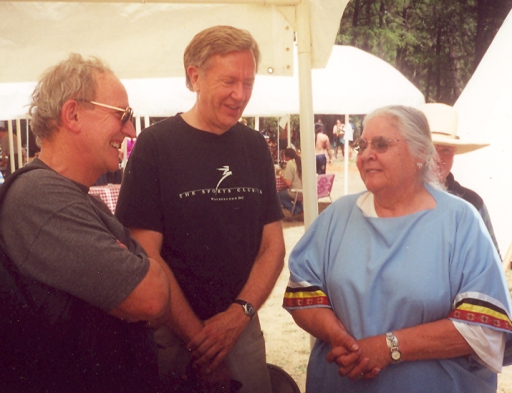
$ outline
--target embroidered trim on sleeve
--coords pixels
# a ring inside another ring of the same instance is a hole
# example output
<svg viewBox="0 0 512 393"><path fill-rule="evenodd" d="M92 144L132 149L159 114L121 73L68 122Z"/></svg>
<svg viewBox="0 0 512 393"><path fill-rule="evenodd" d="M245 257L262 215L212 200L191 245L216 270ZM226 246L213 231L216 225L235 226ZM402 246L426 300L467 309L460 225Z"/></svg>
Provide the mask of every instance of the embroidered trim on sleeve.
<svg viewBox="0 0 512 393"><path fill-rule="evenodd" d="M286 289L283 301L283 307L286 309L300 308L315 307L331 307L330 301L325 293L317 286L297 287L290 285Z"/></svg>
<svg viewBox="0 0 512 393"><path fill-rule="evenodd" d="M512 324L509 316L505 308L497 301L483 294L470 292L459 295L455 300L454 308L447 318L449 318L468 323L472 323L486 326L510 333L512 332Z"/></svg>

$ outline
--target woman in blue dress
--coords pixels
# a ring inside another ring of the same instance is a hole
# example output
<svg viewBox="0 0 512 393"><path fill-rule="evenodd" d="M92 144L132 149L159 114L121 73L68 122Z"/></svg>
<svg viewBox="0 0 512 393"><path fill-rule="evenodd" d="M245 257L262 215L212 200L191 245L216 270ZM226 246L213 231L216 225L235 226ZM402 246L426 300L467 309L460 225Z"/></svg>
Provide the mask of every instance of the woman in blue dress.
<svg viewBox="0 0 512 393"><path fill-rule="evenodd" d="M291 313L297 324L317 338L309 360L306 387L306 393L366 392L450 392L497 392L497 372L501 371L506 340L512 331L510 319L510 298L498 255L482 219L472 205L442 190L438 180L435 150L425 115L414 108L395 106L378 109L365 118L363 133L357 144L357 166L368 191L339 199L321 214L294 248L289 260L290 280L284 298L284 307Z"/></svg>

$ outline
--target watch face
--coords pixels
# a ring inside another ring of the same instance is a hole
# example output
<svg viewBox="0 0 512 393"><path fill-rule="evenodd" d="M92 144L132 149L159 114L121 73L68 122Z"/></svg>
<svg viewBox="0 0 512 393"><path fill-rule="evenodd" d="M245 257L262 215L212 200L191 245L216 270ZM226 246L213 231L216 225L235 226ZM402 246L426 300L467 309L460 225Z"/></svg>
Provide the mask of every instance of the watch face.
<svg viewBox="0 0 512 393"><path fill-rule="evenodd" d="M394 350L391 354L392 359L396 361L400 360L401 356L401 354L397 349L395 352Z"/></svg>
<svg viewBox="0 0 512 393"><path fill-rule="evenodd" d="M249 303L246 303L245 308L247 316L248 315L252 317L255 313L254 307Z"/></svg>

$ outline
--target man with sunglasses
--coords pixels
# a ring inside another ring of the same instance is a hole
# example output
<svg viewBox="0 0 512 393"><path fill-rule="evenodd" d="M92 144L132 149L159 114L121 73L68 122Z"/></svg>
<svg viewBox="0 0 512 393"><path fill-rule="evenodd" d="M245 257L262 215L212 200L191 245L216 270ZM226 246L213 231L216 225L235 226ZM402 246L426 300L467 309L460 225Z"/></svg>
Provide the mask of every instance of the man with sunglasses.
<svg viewBox="0 0 512 393"><path fill-rule="evenodd" d="M169 330L165 326L156 333L162 352L162 373L184 380L200 379L196 391L209 392L213 389L229 391L242 384L240 392L265 393L272 391L265 356L265 346L257 312L269 295L283 267L284 247L281 219L282 213L275 186L275 172L267 144L262 135L239 122L252 93L259 57L259 47L249 32L228 26L216 26L197 33L184 52L187 87L198 95L195 104L189 111L169 118L142 131L130 156L117 206L116 214L146 249L149 255L169 265L174 275L170 277L172 302Z"/></svg>
<svg viewBox="0 0 512 393"><path fill-rule="evenodd" d="M69 58L46 71L34 91L29 111L32 131L42 149L39 156L18 174L2 201L0 213L0 245L11 261L10 269L20 291L27 297L30 315L23 314L22 321L16 321L23 329L22 337L27 341L12 344L18 350L1 370L0 391L111 392L163 391L159 383L156 352L147 322L157 324L159 319L169 311L169 287L164 266L147 256L142 247L129 236L129 231L120 224L101 201L89 195L88 190L101 174L117 169L119 149L125 137L135 137L135 131L131 119L133 114L125 88L109 68L96 58L87 60L74 53ZM2 352L3 362L10 355Z"/></svg>

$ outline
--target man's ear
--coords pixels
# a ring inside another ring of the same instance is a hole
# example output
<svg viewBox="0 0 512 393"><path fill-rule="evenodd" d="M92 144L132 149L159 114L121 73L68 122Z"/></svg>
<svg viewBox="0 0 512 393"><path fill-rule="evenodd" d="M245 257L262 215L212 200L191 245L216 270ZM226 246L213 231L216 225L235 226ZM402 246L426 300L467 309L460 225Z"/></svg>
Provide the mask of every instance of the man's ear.
<svg viewBox="0 0 512 393"><path fill-rule="evenodd" d="M199 87L198 82L200 72L198 68L194 65L190 65L187 69L187 75L188 75L191 82L193 88L195 92L199 91Z"/></svg>
<svg viewBox="0 0 512 393"><path fill-rule="evenodd" d="M61 111L61 116L60 114L62 125L71 131L76 133L80 132L81 126L81 118L82 114L78 112L79 106L76 100L67 100L63 105Z"/></svg>

